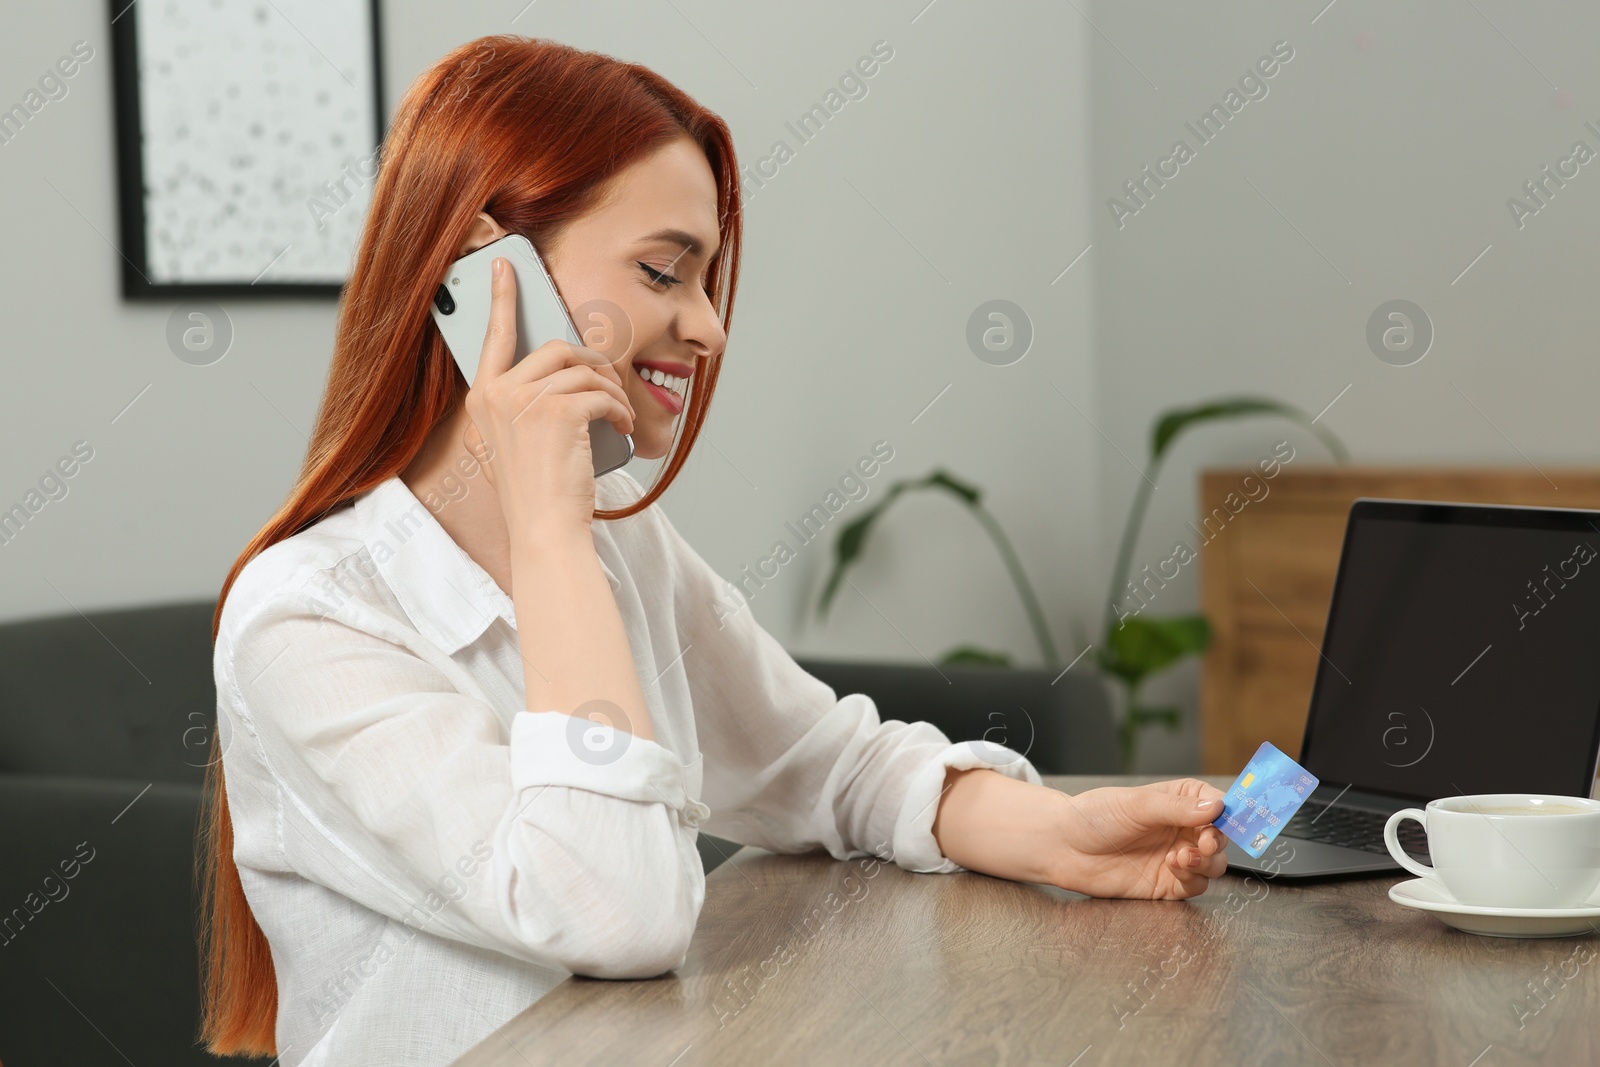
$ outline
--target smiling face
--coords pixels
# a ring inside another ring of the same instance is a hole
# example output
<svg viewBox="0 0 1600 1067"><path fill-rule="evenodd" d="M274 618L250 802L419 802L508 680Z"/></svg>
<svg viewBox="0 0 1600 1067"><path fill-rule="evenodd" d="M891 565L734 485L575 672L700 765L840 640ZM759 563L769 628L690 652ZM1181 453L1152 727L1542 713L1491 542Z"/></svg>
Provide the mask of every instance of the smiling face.
<svg viewBox="0 0 1600 1067"><path fill-rule="evenodd" d="M635 413L633 434L637 456L651 460L665 456L670 446L675 422L684 408L702 357L718 358L726 343L726 332L704 286L713 259L720 250L716 191L713 174L703 151L687 136L679 137L616 174L601 205L569 223L547 249L544 260L586 346L605 354L617 369Z"/></svg>

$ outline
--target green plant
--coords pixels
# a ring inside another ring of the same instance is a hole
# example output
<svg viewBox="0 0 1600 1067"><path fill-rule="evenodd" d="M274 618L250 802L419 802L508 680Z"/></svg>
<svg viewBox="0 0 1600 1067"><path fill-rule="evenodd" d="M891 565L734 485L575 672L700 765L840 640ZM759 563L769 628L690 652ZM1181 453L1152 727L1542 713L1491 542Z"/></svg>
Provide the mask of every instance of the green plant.
<svg viewBox="0 0 1600 1067"><path fill-rule="evenodd" d="M1160 468L1177 437L1203 423L1256 415L1279 415L1301 424L1320 440L1340 463L1349 457L1339 438L1290 405L1257 396L1216 399L1193 407L1173 409L1159 415L1152 427L1150 451L1121 537L1106 604L1105 629L1097 659L1102 670L1124 686L1123 712L1118 729L1124 773L1133 770L1138 734L1144 726L1159 723L1175 731L1182 721L1178 707L1149 707L1140 702L1140 689L1151 677L1190 656L1202 654L1210 644L1210 625L1201 613L1162 617L1119 617L1116 606L1128 581L1134 552Z"/></svg>
<svg viewBox="0 0 1600 1067"><path fill-rule="evenodd" d="M1210 641L1210 625L1201 613L1170 616L1118 615L1116 605L1128 580L1134 552L1161 466L1175 441L1188 430L1205 423L1258 415L1278 415L1300 424L1320 440L1339 463L1349 456L1338 437L1293 406L1267 398L1245 396L1222 398L1161 413L1152 425L1149 455L1120 539L1106 606L1104 631L1096 661L1101 671L1121 684L1125 693L1118 729L1123 772L1133 771L1139 734L1144 727L1159 723L1174 731L1181 725L1181 712L1176 706L1150 707L1140 701L1141 688L1155 675L1207 649ZM818 604L818 615L824 616L847 570L859 561L873 528L903 492L927 489L946 491L966 506L995 544L1022 601L1045 664L1053 669L1062 665L1038 599L1007 536L981 501L981 491L938 468L923 477L893 482L879 502L842 529L834 547L834 561ZM1009 655L967 645L946 652L940 662L1010 666Z"/></svg>
<svg viewBox="0 0 1600 1067"><path fill-rule="evenodd" d="M834 547L834 563L819 600L818 615L824 616L848 568L856 563L864 550L871 531L888 508L904 491L931 489L946 491L964 504L994 543L1020 596L1046 665L1053 667L1060 666L1060 658L1047 626L1038 598L1009 539L993 516L982 504L980 490L938 468L921 478L901 480L891 484L880 501L842 529ZM947 651L941 659L941 663L1010 666L1009 655L966 645Z"/></svg>

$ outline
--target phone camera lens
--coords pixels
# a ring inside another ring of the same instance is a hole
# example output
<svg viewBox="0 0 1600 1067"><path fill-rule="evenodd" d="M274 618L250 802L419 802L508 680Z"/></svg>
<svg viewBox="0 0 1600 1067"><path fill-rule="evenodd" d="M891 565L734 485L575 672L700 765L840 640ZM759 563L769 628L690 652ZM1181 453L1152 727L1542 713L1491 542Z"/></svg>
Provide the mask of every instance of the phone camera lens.
<svg viewBox="0 0 1600 1067"><path fill-rule="evenodd" d="M441 283L434 298L434 302L441 314L449 315L454 312L456 305L446 286Z"/></svg>

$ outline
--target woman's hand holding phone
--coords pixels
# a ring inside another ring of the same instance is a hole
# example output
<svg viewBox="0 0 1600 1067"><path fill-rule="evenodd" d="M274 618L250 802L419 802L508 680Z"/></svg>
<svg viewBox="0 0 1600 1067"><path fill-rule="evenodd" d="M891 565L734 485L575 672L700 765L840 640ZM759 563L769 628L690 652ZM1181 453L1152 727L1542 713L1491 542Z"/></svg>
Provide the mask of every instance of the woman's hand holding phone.
<svg viewBox="0 0 1600 1067"><path fill-rule="evenodd" d="M548 341L516 362L516 272L499 256L492 263L489 326L465 405L470 418L463 443L479 460L500 501L511 542L511 589L519 647L525 665L526 706L533 711L557 711L622 731L621 746L632 736L654 740L652 723L621 614L597 554L591 530L596 488L588 425L595 419L607 420L621 432L631 432L634 415L616 369L600 353L559 339Z"/></svg>
<svg viewBox="0 0 1600 1067"><path fill-rule="evenodd" d="M471 421L464 444L483 463L487 478L494 487L513 538L536 527L541 532L590 528L596 501L589 422L604 418L621 433L632 433L634 412L615 367L598 352L558 339L548 341L516 363L516 274L502 257L492 264L490 324L474 379L465 402Z"/></svg>

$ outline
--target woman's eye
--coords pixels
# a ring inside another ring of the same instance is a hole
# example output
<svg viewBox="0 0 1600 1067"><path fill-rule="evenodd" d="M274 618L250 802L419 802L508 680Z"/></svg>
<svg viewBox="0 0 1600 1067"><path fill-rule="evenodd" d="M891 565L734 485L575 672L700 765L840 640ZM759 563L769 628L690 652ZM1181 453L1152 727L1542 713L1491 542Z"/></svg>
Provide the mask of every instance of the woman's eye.
<svg viewBox="0 0 1600 1067"><path fill-rule="evenodd" d="M681 284L682 280L669 274L658 271L643 262L638 262L638 266L644 271L653 283L670 286Z"/></svg>

